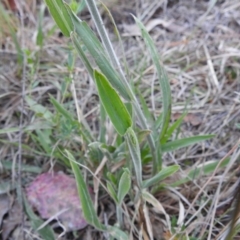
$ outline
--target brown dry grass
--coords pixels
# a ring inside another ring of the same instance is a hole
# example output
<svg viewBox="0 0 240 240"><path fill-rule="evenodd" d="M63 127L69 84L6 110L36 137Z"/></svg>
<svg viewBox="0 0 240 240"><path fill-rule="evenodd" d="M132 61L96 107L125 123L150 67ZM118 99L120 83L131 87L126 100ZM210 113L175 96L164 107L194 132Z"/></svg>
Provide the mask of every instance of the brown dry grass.
<svg viewBox="0 0 240 240"><path fill-rule="evenodd" d="M240 120L240 52L239 48L240 30L240 5L238 0L226 1L217 1L211 8L212 1L183 1L170 0L156 1L143 0L141 1L122 1L109 5L111 11L122 36L127 61L129 68L129 76L138 85L152 110L156 115L160 113L161 105L159 88L153 65L129 13L133 13L142 20L147 27L155 41L170 79L173 101L173 120L187 108L189 113L185 119L180 133L182 137L209 133L217 135L214 139L183 150L174 152L165 156L164 160L167 165L176 163L181 165L181 174L185 174L189 167L198 166L208 161L225 159L228 155L231 160L226 168L198 179L190 184L158 194L157 196L168 214L177 217L184 211L187 217L184 221L187 226L185 230L190 236L197 236L197 239L223 239L231 219L231 213L235 206L234 198L239 185L239 142L240 130L235 127ZM22 49L30 49L33 58L38 58L39 64L36 69L25 63L23 72L17 63L16 49L8 31L4 27L0 39L2 47L0 54L0 128L5 129L19 126L22 113L22 126L26 126L35 121L33 113L29 110L26 104L22 105L21 100L22 87L25 81L25 94L30 94L38 102L51 108L47 101L49 92L60 100L60 89L67 72L65 65L67 55L65 50L67 43L65 38L59 37L57 33L46 39L40 55L33 55L37 48L35 42L39 5L27 0L20 5L24 18L22 22L12 13L8 10L13 19L12 26L17 29L17 33ZM85 119L90 122L93 129L98 129L96 92L82 63L78 62L74 71L76 82L76 87L78 103L83 111ZM1 135L1 139L8 142L1 142L0 149L1 162L8 160L17 163L18 155L22 155L22 162L40 166L46 164L49 160L40 155L35 158L33 153L17 148L9 143L18 143L20 137L25 144L35 148L35 142L18 132ZM107 218L110 222L114 220L114 206L108 198L103 197L100 203L102 213L107 214ZM152 210L150 214L156 239L161 239L159 235L164 230L159 230L163 218ZM80 233L80 239L103 239L103 235L97 233L90 227ZM6 183L17 175L16 171L5 170L1 176L1 181ZM50 16L46 15L44 19L44 32L50 31L54 24ZM105 11L101 12L111 33L112 25ZM123 57L119 46L112 33L112 37L118 55ZM88 13L84 13L83 17L91 22ZM182 208L178 208L180 201ZM130 207L129 214L133 214ZM30 178L28 173L26 179Z"/></svg>

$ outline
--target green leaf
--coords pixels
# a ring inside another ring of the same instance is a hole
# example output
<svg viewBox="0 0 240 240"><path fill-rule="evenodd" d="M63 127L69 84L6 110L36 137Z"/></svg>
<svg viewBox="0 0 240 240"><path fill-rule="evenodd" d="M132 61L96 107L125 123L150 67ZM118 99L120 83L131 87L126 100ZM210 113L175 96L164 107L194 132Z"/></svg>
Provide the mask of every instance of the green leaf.
<svg viewBox="0 0 240 240"><path fill-rule="evenodd" d="M131 185L131 175L129 170L128 169L124 169L124 171L121 177L119 182L117 198L118 200L118 204L121 205L124 198L126 196L130 189Z"/></svg>
<svg viewBox="0 0 240 240"><path fill-rule="evenodd" d="M94 226L96 229L103 230L103 231L107 229L106 228L104 225L103 226L99 220L96 212L93 205L92 200L81 172L73 156L69 151L65 150L66 153L70 162L76 180L78 192L81 203L82 209L84 216L85 220L90 224Z"/></svg>
<svg viewBox="0 0 240 240"><path fill-rule="evenodd" d="M141 33L146 45L147 46L154 64L157 71L158 77L160 83L162 96L163 109L162 116L163 114L162 121L160 138L161 140L164 136L168 127L170 119L171 113L171 93L170 86L166 72L164 68L160 65L160 61L158 52L155 46L153 41L147 31L143 24L138 19L134 17L135 20L137 24L141 30Z"/></svg>
<svg viewBox="0 0 240 240"><path fill-rule="evenodd" d="M47 129L45 130L36 130L37 137L36 138L36 139L40 144L46 153L51 154L52 152L52 147L53 145L51 140L50 137L52 133L51 134L51 130Z"/></svg>
<svg viewBox="0 0 240 240"><path fill-rule="evenodd" d="M135 171L135 174L138 186L140 189L142 186L142 165L140 151L138 140L135 133L132 128L128 128L127 133L126 131L125 137L130 153L133 163Z"/></svg>
<svg viewBox="0 0 240 240"><path fill-rule="evenodd" d="M107 181L107 188L110 195L115 202L116 203L118 203L118 200L116 192L114 189L114 187L113 187L111 182Z"/></svg>
<svg viewBox="0 0 240 240"><path fill-rule="evenodd" d="M40 115L47 120L52 120L53 115L48 109L43 106L39 104L35 101L30 98L31 97L26 96L25 99L29 106L31 110Z"/></svg>
<svg viewBox="0 0 240 240"><path fill-rule="evenodd" d="M174 150L189 146L200 142L203 141L213 138L216 135L199 135L201 136L197 136L181 139L169 142L166 143L162 145L162 150L163 152L167 152L174 151Z"/></svg>
<svg viewBox="0 0 240 240"><path fill-rule="evenodd" d="M174 165L172 166L166 167L164 168L158 173L153 177L144 181L143 182L143 187L146 188L147 188L153 185L158 183L163 180L169 176L173 175L173 174L179 170L179 166L178 165Z"/></svg>
<svg viewBox="0 0 240 240"><path fill-rule="evenodd" d="M43 239L48 240L55 240L54 232L53 232L52 228L47 225L47 226L41 227L41 226L45 223L40 219L40 218L35 215L28 203L25 195L23 193L23 200L25 211L28 216L30 220L30 222L34 230L38 231L38 232ZM41 228L39 230L39 226Z"/></svg>
<svg viewBox="0 0 240 240"><path fill-rule="evenodd" d="M131 117L120 97L116 91L110 84L104 75L99 72L96 70L94 70L94 77L96 82L99 95L101 102L103 105L110 119L116 130L120 135L124 135L128 128L132 126L132 122Z"/></svg>
<svg viewBox="0 0 240 240"><path fill-rule="evenodd" d="M12 128L0 129L0 134L13 133L20 131L19 130L19 128L17 127Z"/></svg>
<svg viewBox="0 0 240 240"><path fill-rule="evenodd" d="M64 35L69 37L71 32L74 30L74 27L70 16L62 0L45 0L46 4L47 5L52 16L58 26Z"/></svg>
<svg viewBox="0 0 240 240"><path fill-rule="evenodd" d="M146 130L142 130L137 133L137 137L140 145L151 133L151 131L147 129Z"/></svg>
<svg viewBox="0 0 240 240"><path fill-rule="evenodd" d="M24 172L38 173L38 174L42 172L42 168L41 167L37 167L37 166L25 164L21 164L21 171ZM18 166L13 163L13 161L1 161L1 165L3 169L10 170L17 170Z"/></svg>
<svg viewBox="0 0 240 240"><path fill-rule="evenodd" d="M172 184L170 185L174 187L175 187L193 180L198 178L198 177L210 174L215 171L216 167L223 168L227 166L229 164L230 158L226 158L218 167L219 161L220 160L210 161L209 161L189 171L186 178L184 178Z"/></svg>
<svg viewBox="0 0 240 240"><path fill-rule="evenodd" d="M71 122L73 123L74 122L74 118L72 116L62 105L62 104L59 103L54 97L50 96L50 101L54 106L58 112Z"/></svg>
<svg viewBox="0 0 240 240"><path fill-rule="evenodd" d="M121 240L125 240L129 239L129 236L124 232L118 228L116 227L111 227L113 226L109 227L108 228L108 232L114 239Z"/></svg>
<svg viewBox="0 0 240 240"><path fill-rule="evenodd" d="M88 153L87 155L89 159L92 163L100 164L100 162L101 162L104 155L102 150L101 147L102 143L96 142L91 142L88 146Z"/></svg>

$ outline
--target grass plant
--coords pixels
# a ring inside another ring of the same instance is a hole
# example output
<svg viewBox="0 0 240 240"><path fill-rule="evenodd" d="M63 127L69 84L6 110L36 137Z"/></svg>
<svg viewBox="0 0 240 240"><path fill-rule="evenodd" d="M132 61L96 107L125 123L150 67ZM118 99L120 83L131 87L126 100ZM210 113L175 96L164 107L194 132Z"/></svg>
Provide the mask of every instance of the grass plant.
<svg viewBox="0 0 240 240"><path fill-rule="evenodd" d="M144 51L148 51L148 56L153 66L153 71L158 81L157 85L151 86L152 90L141 87L142 76L148 71L145 60L138 56L135 60L142 72L135 79L127 60L119 58L100 14L99 7L103 7L107 13L112 15L106 6L97 6L95 0L84 0L79 3L72 1L68 3L62 0L45 0L46 5L42 4L38 14L36 29L35 50L21 48L12 22L0 4L1 17L9 26L9 32L15 45L18 69L26 68L30 82L23 99L31 115L29 122L22 127L22 131L30 141L22 142L21 146L27 157L47 159L51 168L57 163L67 172L74 175L85 220L105 239L151 239L189 239L193 240L202 239L233 239L239 232L239 217L235 214L226 226L220 229L216 235L214 231L225 221L224 216L214 217L219 208L218 202L225 197L220 194L220 188L228 188L228 182L223 179L239 159L239 142L220 159L214 159L198 164L186 160L199 156L188 157L187 148L213 139L216 134L196 134L192 136L181 134L180 127L188 115L190 106L196 104L187 99L188 105L180 103L176 106L183 111L179 116L175 117L173 110L174 99L169 78L167 72L172 71L164 67L161 57L148 29L139 18L131 15L139 34L138 43ZM40 60L45 51L44 44L59 28L64 37L63 46L57 45L68 57L64 66L50 61L46 64ZM23 195L24 208L33 228L42 238L51 240L55 238L54 231L34 213ZM50 91L44 103L35 97L34 92L41 80L35 80L41 72L47 72L52 79L47 80L55 87L42 87L43 91ZM107 219L99 211L102 198L107 198L114 206L114 217ZM87 87L81 100L77 94L84 78L76 59L79 58L86 71ZM44 30L44 14L47 7L56 24L49 29L47 34ZM40 159L36 167L25 163L21 163L21 171L37 174L41 172ZM210 96L209 92L203 94L201 88L197 86L191 89L191 94L203 102ZM7 128L0 129L0 136L18 134L19 128L12 125ZM92 30L93 26L78 15L86 8L90 12L96 31ZM90 103L88 96L96 95L94 109L81 108L79 102L83 100L85 106ZM3 161L2 165L5 170L15 171L17 167L14 161ZM218 182L215 198L210 199L208 183ZM195 220L204 218L210 224L196 230ZM19 146L16 142L0 138L1 144L13 147ZM177 161L168 161L176 150L183 156ZM155 219L158 225L164 226L160 236L156 238ZM183 67L179 74L183 75L195 64L202 61L198 59L196 63ZM89 185L93 188L95 199L93 202L88 190ZM157 102L157 106L153 108L149 105L150 94L154 95L151 103ZM212 1L204 17L206 17L216 3ZM115 23L113 23L118 40L122 42ZM128 54L122 46L121 55L125 58ZM188 186L190 189L189 198L184 194ZM209 69L215 71L208 58ZM80 72L78 79L74 75L75 70ZM221 172L221 180L215 173ZM233 78L237 76L235 72L230 74ZM177 205L178 215L174 214ZM23 60L24 55L27 60L26 64ZM170 208L166 210L166 201ZM10 190L16 189L14 184ZM57 78L63 78L58 83ZM87 95L93 90L94 94ZM207 55L207 48L203 47ZM239 131L239 122L236 127ZM175 95L181 94L174 91ZM236 176L231 176L229 181ZM161 197L165 202L161 202Z"/></svg>

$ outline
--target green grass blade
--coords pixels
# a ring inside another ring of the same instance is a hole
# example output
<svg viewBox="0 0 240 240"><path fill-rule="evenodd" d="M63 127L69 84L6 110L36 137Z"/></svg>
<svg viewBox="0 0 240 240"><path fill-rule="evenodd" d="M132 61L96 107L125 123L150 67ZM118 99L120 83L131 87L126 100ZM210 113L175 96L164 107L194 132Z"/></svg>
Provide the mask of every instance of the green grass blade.
<svg viewBox="0 0 240 240"><path fill-rule="evenodd" d="M44 38L43 27L42 29L43 25L43 20L45 8L45 5L41 5L38 19L38 28L36 42L38 46L42 47L43 45Z"/></svg>
<svg viewBox="0 0 240 240"><path fill-rule="evenodd" d="M77 14L83 11L86 7L86 1L84 0L82 0L78 6L77 13Z"/></svg>
<svg viewBox="0 0 240 240"><path fill-rule="evenodd" d="M94 59L96 63L102 72L109 80L114 88L127 100L130 100L130 98L127 91L120 78L118 72L114 69L110 63L106 53L105 52L101 43L94 33L87 24L87 23L82 21L71 11L70 7L66 4L65 5L68 10L73 22L75 30L76 33L90 53Z"/></svg>
<svg viewBox="0 0 240 240"><path fill-rule="evenodd" d="M62 0L45 0L47 6L53 18L60 29L64 35L69 37L72 30L73 32L74 28L70 15L66 8L65 5Z"/></svg>
<svg viewBox="0 0 240 240"><path fill-rule="evenodd" d="M88 190L86 184L84 180L81 172L78 165L75 160L73 156L69 151L65 150L66 153L69 159L76 181L79 195L79 197L81 202L83 214L86 221L97 229L105 231L107 229L101 223L98 218L97 214L95 210Z"/></svg>
<svg viewBox="0 0 240 240"><path fill-rule="evenodd" d="M131 175L129 170L128 169L124 169L124 171L121 177L119 182L117 198L118 200L118 204L121 205L125 196L127 195L130 189L131 185Z"/></svg>
<svg viewBox="0 0 240 240"><path fill-rule="evenodd" d="M163 152L167 152L174 151L174 150L189 146L200 142L203 141L213 138L216 135L199 135L201 136L197 136L181 139L170 142L168 142L162 145L162 150Z"/></svg>
<svg viewBox="0 0 240 240"><path fill-rule="evenodd" d="M118 200L116 192L114 189L114 187L113 187L111 182L107 181L107 187L109 195L110 195L115 202L116 203L118 203Z"/></svg>
<svg viewBox="0 0 240 240"><path fill-rule="evenodd" d="M2 31L1 26L2 24L6 24L9 30L13 41L16 49L17 51L17 56L18 64L21 66L23 63L24 58L24 54L18 39L19 39L16 33L17 32L14 25L12 20L8 13L1 3L3 2L1 0L0 7L0 18L1 22L0 29L0 36L2 36Z"/></svg>
<svg viewBox="0 0 240 240"><path fill-rule="evenodd" d="M72 32L71 34L71 38L74 45L78 53L78 54L85 66L88 71L88 72L92 78L93 80L93 69L84 52L81 47L80 42L75 32Z"/></svg>
<svg viewBox="0 0 240 240"><path fill-rule="evenodd" d="M120 97L116 91L110 84L105 76L99 72L95 70L94 72L94 76L96 83L99 95L99 96L104 107L116 130L120 135L124 135L128 128L132 126L132 120L130 115Z"/></svg>
<svg viewBox="0 0 240 240"><path fill-rule="evenodd" d="M69 120L70 124L74 127L77 127L78 130L84 139L87 143L90 143L93 139L90 132L89 132L87 128L82 125L82 124L75 120L71 114L65 109L63 105L59 103L56 99L51 96L50 97L50 102L53 104L59 114L60 113L65 119Z"/></svg>
<svg viewBox="0 0 240 240"><path fill-rule="evenodd" d="M141 93L138 89L136 89L138 93L138 95L141 105L144 115L145 116L148 123L151 128L154 124L154 117L152 113L150 111L142 94Z"/></svg>
<svg viewBox="0 0 240 240"><path fill-rule="evenodd" d="M209 161L189 171L186 178L184 178L170 185L173 187L176 187L180 185L188 182L198 178L201 176L207 175L210 174L215 171L215 170L219 163L219 160L214 160L216 161ZM230 158L226 158L219 166L219 168L223 168L227 166L229 164Z"/></svg>
<svg viewBox="0 0 240 240"><path fill-rule="evenodd" d="M121 52L123 56L122 56L124 68L126 73L126 76L130 77L129 76L129 70L126 58L126 54L124 48L122 39L118 29L117 25L111 12L106 5L102 2L101 3L102 7L103 7L107 14L110 20L110 21L113 25L114 32L117 37L117 39L119 42L121 50ZM118 64L117 62L119 61L114 61L115 63L116 68L118 68Z"/></svg>
<svg viewBox="0 0 240 240"><path fill-rule="evenodd" d="M37 151L29 146L30 145L22 144L23 151L24 150L29 151L29 152L34 154L37 155L46 157L50 157L49 154L47 154L42 151ZM16 147L18 147L19 143L17 142L8 141L1 139L0 138L0 143L6 144L9 145Z"/></svg>
<svg viewBox="0 0 240 240"><path fill-rule="evenodd" d="M160 61L159 56L157 52L157 50L151 38L143 24L136 18L134 17L135 20L137 24L141 30L141 33L146 45L147 46L154 64L157 71L158 77L160 83L162 96L163 108L163 117L162 121L160 139L164 136L168 127L170 119L171 113L171 93L170 86L166 72L162 66L160 65Z"/></svg>
<svg viewBox="0 0 240 240"><path fill-rule="evenodd" d="M52 150L52 145L53 145L50 138L51 134L51 130L36 130L37 137L36 138L36 139L41 146L44 150L46 153L51 154Z"/></svg>
<svg viewBox="0 0 240 240"><path fill-rule="evenodd" d="M34 230L38 231L38 232L43 239L48 240L54 240L56 239L54 235L54 233L51 227L47 226L45 226L40 229L38 229L44 222L38 217L37 217L31 209L31 208L28 203L25 195L23 193L23 200L25 211L28 216L30 220L30 222Z"/></svg>
<svg viewBox="0 0 240 240"><path fill-rule="evenodd" d="M158 183L168 177L172 175L179 170L179 166L178 165L175 165L167 167L164 168L158 173L153 177L144 181L143 182L143 187L146 188L150 187Z"/></svg>
<svg viewBox="0 0 240 240"><path fill-rule="evenodd" d="M168 128L166 133L164 137L162 138L161 143L162 144L166 143L172 135L175 130L180 126L184 118L187 114L185 111L172 125Z"/></svg>
<svg viewBox="0 0 240 240"><path fill-rule="evenodd" d="M32 165L25 164L21 164L21 171L24 172L38 173L38 174L42 172L42 168L40 167L39 167ZM3 160L5 161L1 161L1 165L3 169L9 170L13 170L13 169L17 170L17 165L14 165L13 161L7 161Z"/></svg>
<svg viewBox="0 0 240 240"><path fill-rule="evenodd" d="M58 113L59 113L71 122L74 122L74 118L73 117L62 105L63 104L61 104L52 96L50 96L50 101L56 109Z"/></svg>
<svg viewBox="0 0 240 240"><path fill-rule="evenodd" d="M0 135L3 134L10 133L14 133L20 131L18 127L16 127L12 128L0 129Z"/></svg>
<svg viewBox="0 0 240 240"><path fill-rule="evenodd" d="M103 143L106 143L106 134L107 130L106 129L106 125L107 115L105 110L101 102L100 105L100 126L101 126L99 134L99 141Z"/></svg>
<svg viewBox="0 0 240 240"><path fill-rule="evenodd" d="M142 186L142 164L141 160L140 149L137 137L132 128L129 128L126 133L125 136L126 141L128 146L133 163L135 171L135 174L138 186L140 189Z"/></svg>

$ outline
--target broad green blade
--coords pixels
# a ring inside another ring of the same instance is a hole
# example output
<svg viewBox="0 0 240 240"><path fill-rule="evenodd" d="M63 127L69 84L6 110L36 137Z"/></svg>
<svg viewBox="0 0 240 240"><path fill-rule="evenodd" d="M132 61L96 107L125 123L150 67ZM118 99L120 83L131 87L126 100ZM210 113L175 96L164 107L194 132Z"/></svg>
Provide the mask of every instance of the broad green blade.
<svg viewBox="0 0 240 240"><path fill-rule="evenodd" d="M131 176L130 171L126 168L123 173L121 177L119 182L117 198L118 200L118 204L121 205L124 198L128 193L130 189L131 185Z"/></svg>
<svg viewBox="0 0 240 240"><path fill-rule="evenodd" d="M28 216L30 220L30 222L34 230L38 231L39 235L44 239L47 240L54 240L56 239L53 231L51 227L47 225L38 230L38 229L44 222L36 215L35 215L27 201L26 197L23 193L23 200L25 211Z"/></svg>
<svg viewBox="0 0 240 240"><path fill-rule="evenodd" d="M31 97L26 96L25 99L29 106L32 111L34 111L34 112L47 120L53 121L52 120L53 114L46 108L30 98Z"/></svg>
<svg viewBox="0 0 240 240"><path fill-rule="evenodd" d="M52 16L58 26L64 35L69 37L71 32L74 30L74 27L70 16L62 0L45 0L46 4L47 5Z"/></svg>
<svg viewBox="0 0 240 240"><path fill-rule="evenodd" d="M102 72L109 80L112 85L121 95L123 97L127 100L130 100L130 98L125 87L122 82L117 71L113 68L101 43L94 33L87 24L87 23L82 21L71 11L70 7L66 4L65 5L72 19L74 26L75 31L78 36L83 43L94 59L96 63Z"/></svg>
<svg viewBox="0 0 240 240"><path fill-rule="evenodd" d="M116 227L112 227L112 226L108 228L108 232L114 239L119 240L125 240L129 239L128 235L124 232L118 228Z"/></svg>
<svg viewBox="0 0 240 240"><path fill-rule="evenodd" d="M207 175L210 174L215 171L217 166L220 167L218 168L223 168L227 166L229 164L230 158L227 158L218 166L219 162L219 160L211 161L209 161L189 171L186 178L184 178L170 185L173 187L175 187L193 180L196 179L197 179L201 176Z"/></svg>
<svg viewBox="0 0 240 240"><path fill-rule="evenodd" d="M151 38L143 24L138 19L134 17L135 20L137 24L141 30L141 33L146 45L147 46L154 64L157 71L158 77L160 83L162 96L163 110L163 115L161 128L160 141L162 138L165 134L169 124L171 113L171 93L170 86L167 75L165 70L160 64L160 62L159 55L155 46L152 39Z"/></svg>
<svg viewBox="0 0 240 240"><path fill-rule="evenodd" d="M103 231L107 229L106 228L104 225L102 225L98 218L97 214L94 208L92 200L81 172L78 165L75 160L73 156L69 151L65 150L69 159L73 172L74 173L77 185L78 191L84 217L87 222L95 227L95 228Z"/></svg>
<svg viewBox="0 0 240 240"><path fill-rule="evenodd" d="M158 183L168 177L172 175L179 170L179 166L178 165L175 165L167 167L164 168L158 173L153 177L144 181L143 182L143 187L146 188L150 187Z"/></svg>
<svg viewBox="0 0 240 240"><path fill-rule="evenodd" d="M105 76L96 70L94 72L94 76L96 83L100 99L110 119L116 130L119 134L123 136L126 132L128 128L132 126L132 122L131 117L120 97L116 91L110 84Z"/></svg>
<svg viewBox="0 0 240 240"><path fill-rule="evenodd" d="M126 133L125 136L126 141L128 146L133 163L135 171L135 174L137 182L139 188L142 188L142 164L141 160L140 149L139 145L138 140L135 133L132 128L129 128Z"/></svg>
<svg viewBox="0 0 240 240"><path fill-rule="evenodd" d="M176 140L171 142L168 142L162 145L162 150L163 152L167 152L174 151L174 150L189 146L200 142L203 141L213 138L216 135L199 135L201 136L196 136L183 139Z"/></svg>

